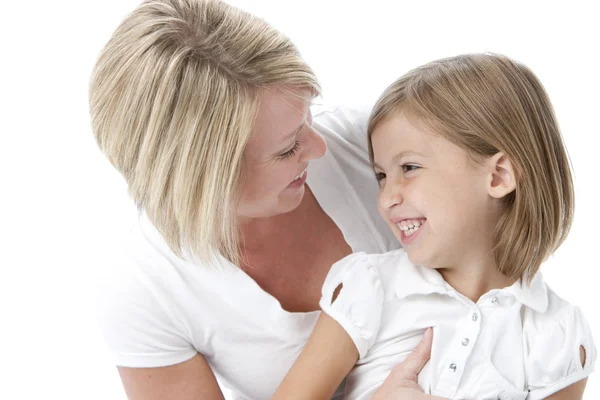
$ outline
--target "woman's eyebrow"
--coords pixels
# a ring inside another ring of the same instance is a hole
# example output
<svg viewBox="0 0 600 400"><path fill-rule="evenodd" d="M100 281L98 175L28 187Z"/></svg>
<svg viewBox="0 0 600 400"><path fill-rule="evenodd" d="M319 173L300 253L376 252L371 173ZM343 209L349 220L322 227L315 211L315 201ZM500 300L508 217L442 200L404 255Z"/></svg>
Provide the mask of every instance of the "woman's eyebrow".
<svg viewBox="0 0 600 400"><path fill-rule="evenodd" d="M297 128L292 132L284 136L280 142L283 143L288 141L289 139L298 134L298 133L304 125L304 124L306 121L306 119L304 119L299 127Z"/></svg>

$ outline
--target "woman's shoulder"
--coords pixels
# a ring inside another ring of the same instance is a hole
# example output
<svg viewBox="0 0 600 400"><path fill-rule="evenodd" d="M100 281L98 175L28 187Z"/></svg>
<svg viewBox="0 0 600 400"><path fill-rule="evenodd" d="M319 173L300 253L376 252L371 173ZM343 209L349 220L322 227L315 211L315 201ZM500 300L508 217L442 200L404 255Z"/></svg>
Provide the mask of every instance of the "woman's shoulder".
<svg viewBox="0 0 600 400"><path fill-rule="evenodd" d="M366 130L369 111L369 107L320 107L315 112L313 128L326 139L327 151L323 158L311 160L308 169L308 184L323 209L334 221L342 231L347 241L354 251L365 251L371 253L384 252L400 246L388 226L379 215L377 208L377 198L379 190L370 162L368 154Z"/></svg>
<svg viewBox="0 0 600 400"><path fill-rule="evenodd" d="M217 268L190 264L180 259L172 252L144 216L140 216L111 248L110 255L105 256L103 269L96 274L96 317L102 335L117 365L133 367L155 367L183 362L195 355L198 349L206 350L205 341L200 333L210 331L214 318L210 317L215 301L221 297L215 294L224 283L218 276ZM204 318L193 318L200 313Z"/></svg>
<svg viewBox="0 0 600 400"><path fill-rule="evenodd" d="M331 140L336 144L345 144L362 153L367 149L367 128L370 112L372 107L368 105L336 106L320 105L316 105L311 108L313 115L313 128L327 139Z"/></svg>
<svg viewBox="0 0 600 400"><path fill-rule="evenodd" d="M108 255L104 257L105 263L104 270L99 272L100 280L112 286L123 279L133 288L137 287L132 282L137 282L141 286L150 286L155 291L159 289L164 290L172 290L174 283L178 280L185 280L189 282L198 271L216 271L221 267L217 265L202 265L188 261L177 256L169 247L164 239L145 214L139 214L130 224L126 231L113 240Z"/></svg>
<svg viewBox="0 0 600 400"><path fill-rule="evenodd" d="M156 296L161 294L172 299L176 299L190 291L202 291L202 286L209 286L214 290L218 289L218 283L222 281L222 275L233 272L235 267L224 260L217 260L211 265L181 258L171 250L162 236L145 214L140 214L131 224L127 232L120 237L113 247L110 256L105 257L106 262L105 269L99 272L99 281L109 288L115 286L122 286L126 284L130 291L140 291L148 290Z"/></svg>

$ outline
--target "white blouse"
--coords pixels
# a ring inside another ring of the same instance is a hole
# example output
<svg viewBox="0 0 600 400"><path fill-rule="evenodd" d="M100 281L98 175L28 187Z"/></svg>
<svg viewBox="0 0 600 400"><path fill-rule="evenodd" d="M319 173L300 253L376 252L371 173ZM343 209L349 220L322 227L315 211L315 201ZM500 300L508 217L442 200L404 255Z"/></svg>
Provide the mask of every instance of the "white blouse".
<svg viewBox="0 0 600 400"><path fill-rule="evenodd" d="M172 253L160 234L143 214L123 240L122 249L111 256L113 262L101 271L97 291L97 313L100 329L116 364L128 367L158 367L181 363L200 353L205 357L221 383L231 394L232 399L256 400L270 398L310 336L320 312L292 313L283 310L276 299L264 291L243 271L224 259L217 265L199 265L181 260ZM341 108L323 108L313 110L313 128L326 139L327 153L320 159L311 161L308 168L308 184L322 208L338 226L353 251L384 252L400 246L378 213L376 203L378 188L369 163L366 145L366 125L368 110L352 110Z"/></svg>
<svg viewBox="0 0 600 400"><path fill-rule="evenodd" d="M346 399L368 399L387 377L392 368L405 359L420 341L426 328L434 327L431 358L419 375L419 384L426 393L453 399L488 399L533 400L542 399L586 377L593 371L597 353L588 324L578 308L561 299L544 282L542 274L538 272L529 286L517 283L503 289L494 289L484 295L475 303L452 288L436 270L413 265L403 249L377 255L353 254L337 262L332 268L323 287L322 308L346 329L359 349L360 360L347 378ZM335 302L331 303L331 296L341 282L343 287ZM586 359L583 367L580 360L580 345L585 349Z"/></svg>

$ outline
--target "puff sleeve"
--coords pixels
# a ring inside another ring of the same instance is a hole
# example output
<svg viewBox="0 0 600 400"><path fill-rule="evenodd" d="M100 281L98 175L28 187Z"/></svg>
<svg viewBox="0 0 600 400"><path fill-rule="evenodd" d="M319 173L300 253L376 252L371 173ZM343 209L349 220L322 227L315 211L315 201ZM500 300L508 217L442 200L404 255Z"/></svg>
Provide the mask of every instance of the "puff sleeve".
<svg viewBox="0 0 600 400"><path fill-rule="evenodd" d="M581 312L577 307L571 306L557 319L548 324L544 329L540 329L526 338L526 346L529 350L525 361L527 370L529 395L526 399L531 400L543 399L564 388L587 377L593 371L597 353L589 326ZM582 367L580 355L580 345L585 349L585 363Z"/></svg>
<svg viewBox="0 0 600 400"><path fill-rule="evenodd" d="M322 310L338 322L352 339L358 350L360 359L364 357L375 341L379 327L383 304L383 290L378 269L372 263L369 256L364 253L357 253L344 258L333 265L323 285L320 303ZM342 287L336 299L331 301L336 290L341 284Z"/></svg>

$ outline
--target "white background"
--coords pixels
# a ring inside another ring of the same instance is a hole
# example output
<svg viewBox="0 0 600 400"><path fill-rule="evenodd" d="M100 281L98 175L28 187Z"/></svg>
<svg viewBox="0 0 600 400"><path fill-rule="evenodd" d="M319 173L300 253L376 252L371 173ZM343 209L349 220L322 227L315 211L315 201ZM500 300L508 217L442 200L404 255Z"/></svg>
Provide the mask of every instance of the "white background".
<svg viewBox="0 0 600 400"><path fill-rule="evenodd" d="M122 180L98 151L90 133L87 106L87 82L97 54L125 14L135 7L138 0L112 0L46 1L4 1L0 13L0 169L1 177L0 216L0 346L0 399L125 399L120 383L94 324L94 272L103 267L107 239L123 226L133 211ZM570 1L568 7L552 2L451 2L374 0L359 2L319 0L283 1L236 0L231 2L263 17L290 36L319 76L324 88L324 103L352 104L373 102L384 87L405 71L433 59L465 52L492 51L506 54L528 64L543 81L555 105L575 171L577 202L576 219L569 239L543 269L548 283L562 296L581 307L600 342L598 234L600 219L598 208L599 146L600 80L597 54L600 36L597 12L592 11L592 2ZM600 376L591 375L585 399L600 399Z"/></svg>

